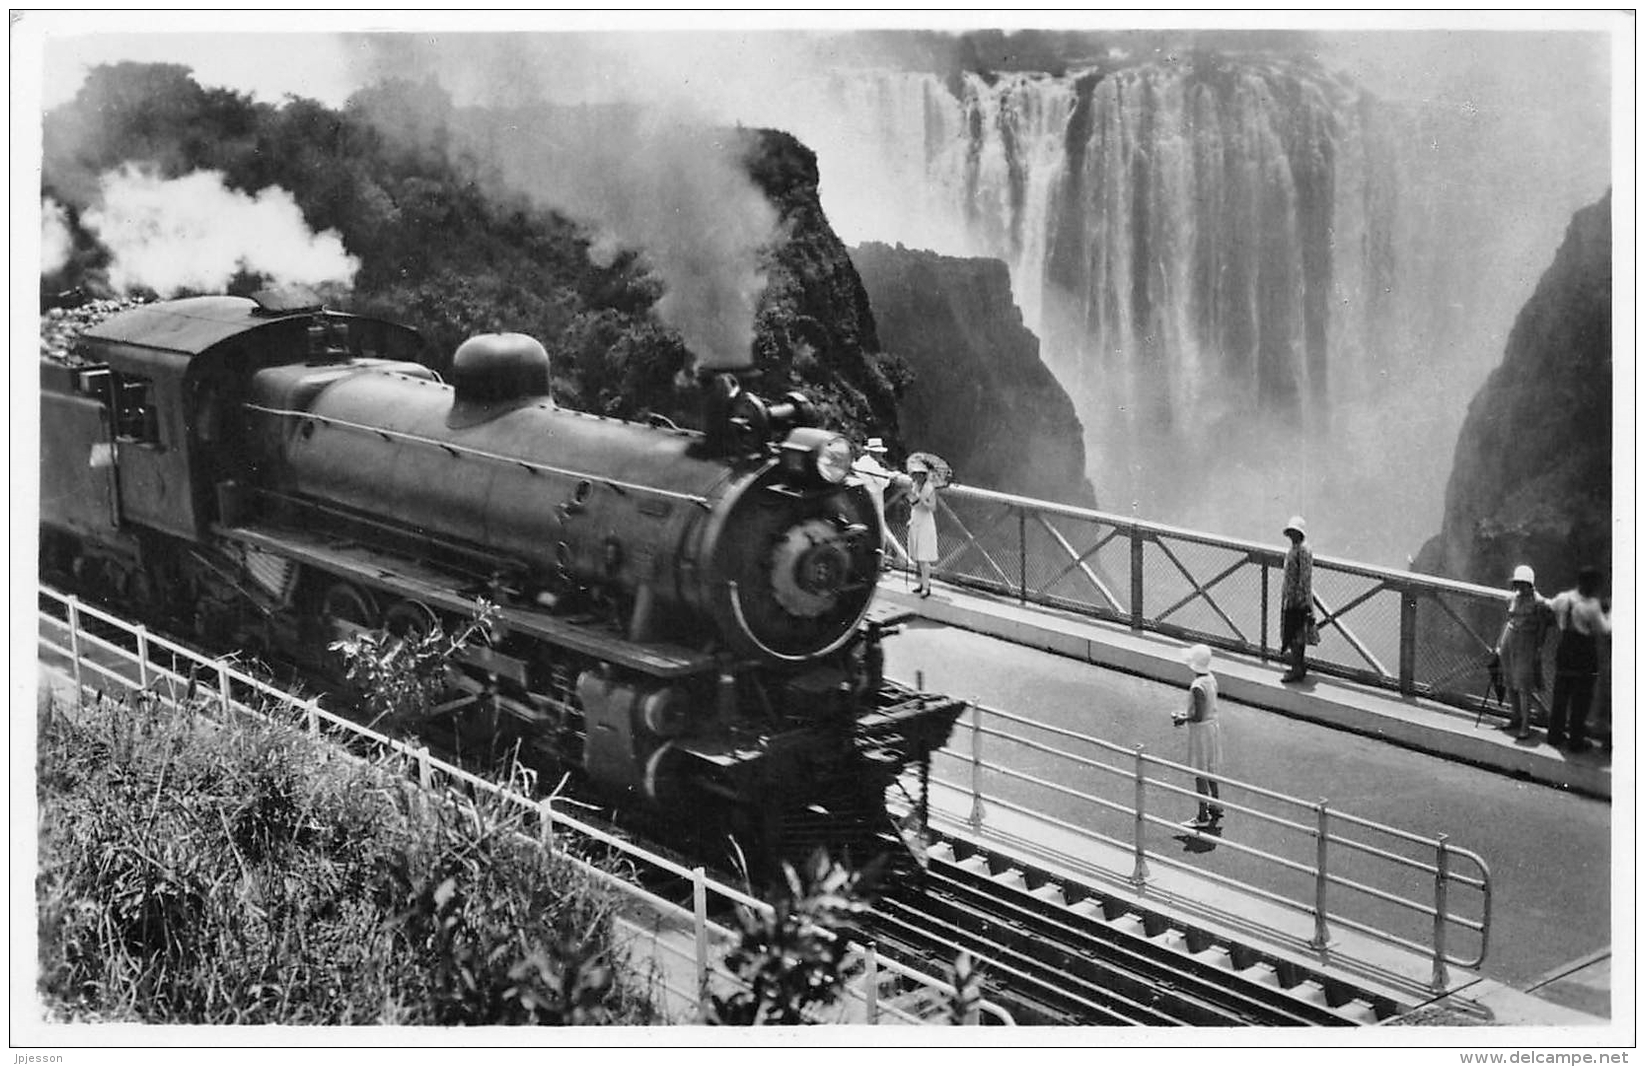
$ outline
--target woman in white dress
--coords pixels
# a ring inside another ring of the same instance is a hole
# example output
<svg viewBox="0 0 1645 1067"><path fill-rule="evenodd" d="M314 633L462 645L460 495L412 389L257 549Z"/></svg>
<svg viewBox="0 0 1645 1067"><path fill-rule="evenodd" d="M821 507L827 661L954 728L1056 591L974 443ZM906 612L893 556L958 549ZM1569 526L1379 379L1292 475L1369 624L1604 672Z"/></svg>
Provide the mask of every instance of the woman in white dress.
<svg viewBox="0 0 1645 1067"><path fill-rule="evenodd" d="M1200 799L1198 817L1183 823L1184 828L1200 830L1218 827L1223 816L1217 779L1211 776L1220 773L1223 758L1218 709L1217 680L1210 670L1212 655L1209 646L1198 644L1188 649L1184 658L1194 674L1185 711L1172 717L1175 726L1188 725L1188 764L1196 771L1195 786Z"/></svg>
<svg viewBox="0 0 1645 1067"><path fill-rule="evenodd" d="M929 470L916 465L910 472L912 484L908 492L911 507L908 529L908 552L917 565L918 575L917 595L928 598L931 592L930 579L930 566L938 559L935 515L937 503L938 490Z"/></svg>

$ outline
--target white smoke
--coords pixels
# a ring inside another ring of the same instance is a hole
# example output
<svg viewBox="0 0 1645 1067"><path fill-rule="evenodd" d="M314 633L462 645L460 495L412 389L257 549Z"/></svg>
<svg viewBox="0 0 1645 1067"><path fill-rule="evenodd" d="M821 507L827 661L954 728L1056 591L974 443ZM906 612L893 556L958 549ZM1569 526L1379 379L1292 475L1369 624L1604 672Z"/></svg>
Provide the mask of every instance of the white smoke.
<svg viewBox="0 0 1645 1067"><path fill-rule="evenodd" d="M592 233L591 260L609 263L618 248L639 249L665 285L656 309L660 319L680 332L690 350L709 367L747 366L751 358L755 311L767 281L760 252L780 237L776 211L742 166L743 136L730 131L718 137L689 117L667 111L598 108L536 111L509 125L510 136L483 138L508 185L584 224Z"/></svg>
<svg viewBox="0 0 1645 1067"><path fill-rule="evenodd" d="M109 284L122 294L146 287L164 298L186 291L221 292L238 271L263 275L275 284L317 285L328 282L351 283L360 261L347 253L337 232L311 233L291 193L273 185L251 196L225 187L221 172L200 171L168 181L147 168L129 164L101 175L99 202L82 213L82 224L110 251Z"/></svg>
<svg viewBox="0 0 1645 1067"><path fill-rule="evenodd" d="M42 274L49 275L61 269L67 264L73 245L65 208L48 197L42 200L41 263Z"/></svg>
<svg viewBox="0 0 1645 1067"><path fill-rule="evenodd" d="M735 367L750 363L755 312L767 281L761 257L783 237L776 209L750 176L744 161L748 134L722 128L680 87L655 83L642 101L627 93L605 94L601 89L633 85L604 52L589 48L574 35L525 36L476 34L430 42L410 37L365 38L366 69L372 76L402 78L409 69L436 80L457 105L451 149L496 170L508 188L574 220L589 230L595 264L608 264L621 248L640 252L665 286L655 310L706 366Z"/></svg>

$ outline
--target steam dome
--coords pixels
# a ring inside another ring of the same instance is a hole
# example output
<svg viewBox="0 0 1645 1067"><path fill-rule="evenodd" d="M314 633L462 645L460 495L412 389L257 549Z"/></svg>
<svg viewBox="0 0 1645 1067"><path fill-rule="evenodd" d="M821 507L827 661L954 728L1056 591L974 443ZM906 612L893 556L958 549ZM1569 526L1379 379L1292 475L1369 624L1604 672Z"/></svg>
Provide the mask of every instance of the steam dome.
<svg viewBox="0 0 1645 1067"><path fill-rule="evenodd" d="M458 403L492 403L526 397L547 396L550 392L550 362L546 350L536 339L524 334L506 333L477 335L462 343L455 352L451 377Z"/></svg>

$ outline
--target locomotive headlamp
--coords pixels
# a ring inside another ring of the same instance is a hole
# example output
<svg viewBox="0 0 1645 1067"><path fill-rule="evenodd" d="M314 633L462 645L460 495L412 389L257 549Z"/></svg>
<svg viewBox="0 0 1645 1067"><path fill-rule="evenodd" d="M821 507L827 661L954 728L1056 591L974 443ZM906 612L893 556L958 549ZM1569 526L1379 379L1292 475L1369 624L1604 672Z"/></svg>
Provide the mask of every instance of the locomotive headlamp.
<svg viewBox="0 0 1645 1067"><path fill-rule="evenodd" d="M839 484L850 474L852 459L852 449L847 439L842 436L834 436L816 447L814 454L815 469L818 476L830 484Z"/></svg>

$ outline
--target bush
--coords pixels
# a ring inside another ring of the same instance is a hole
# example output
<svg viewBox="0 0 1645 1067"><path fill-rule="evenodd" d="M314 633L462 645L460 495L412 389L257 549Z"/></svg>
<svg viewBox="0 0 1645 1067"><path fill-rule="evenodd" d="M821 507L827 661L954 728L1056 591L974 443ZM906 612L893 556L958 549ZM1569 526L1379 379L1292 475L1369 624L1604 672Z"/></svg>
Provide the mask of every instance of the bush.
<svg viewBox="0 0 1645 1067"><path fill-rule="evenodd" d="M576 868L519 838L518 818L495 804L447 805L419 792L385 766L355 764L287 729L243 722L219 729L192 711L143 700L67 715L47 703L40 724L39 988L54 1017L164 1023L329 1025L352 1024L650 1023L655 1017L647 992L612 943L614 899Z"/></svg>

